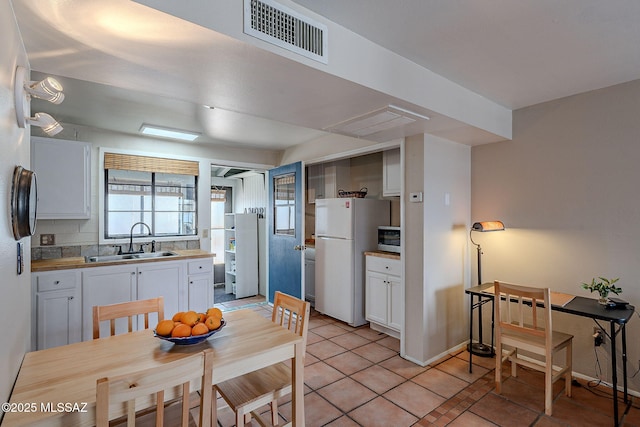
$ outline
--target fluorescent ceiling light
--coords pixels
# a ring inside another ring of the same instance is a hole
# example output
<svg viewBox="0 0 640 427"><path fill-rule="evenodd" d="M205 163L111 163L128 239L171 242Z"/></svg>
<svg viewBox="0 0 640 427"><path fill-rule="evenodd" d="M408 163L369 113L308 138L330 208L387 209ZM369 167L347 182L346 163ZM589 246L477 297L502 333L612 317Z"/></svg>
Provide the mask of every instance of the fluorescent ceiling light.
<svg viewBox="0 0 640 427"><path fill-rule="evenodd" d="M187 141L193 141L201 135L200 133L189 131L146 124L143 124L140 129L140 133L147 135L155 136L163 138L175 139Z"/></svg>

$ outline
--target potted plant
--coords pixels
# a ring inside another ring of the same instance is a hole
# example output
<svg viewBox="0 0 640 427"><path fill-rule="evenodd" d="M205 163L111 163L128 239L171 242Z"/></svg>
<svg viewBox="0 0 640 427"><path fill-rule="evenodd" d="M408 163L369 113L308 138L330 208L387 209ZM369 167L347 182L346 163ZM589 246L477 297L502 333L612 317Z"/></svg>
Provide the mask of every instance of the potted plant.
<svg viewBox="0 0 640 427"><path fill-rule="evenodd" d="M597 291L600 297L598 301L601 304L606 305L607 303L608 294L611 292L617 295L623 291L620 287L616 287L615 284L620 278L612 279L608 279L603 277L599 277L597 282L595 277L593 278L591 283L583 283L582 288L593 292Z"/></svg>

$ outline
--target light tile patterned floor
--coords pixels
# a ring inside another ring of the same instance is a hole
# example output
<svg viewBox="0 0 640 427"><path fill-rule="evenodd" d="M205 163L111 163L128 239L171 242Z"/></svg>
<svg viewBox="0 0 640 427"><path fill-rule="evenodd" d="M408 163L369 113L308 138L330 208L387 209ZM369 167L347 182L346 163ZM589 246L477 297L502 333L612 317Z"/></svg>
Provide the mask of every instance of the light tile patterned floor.
<svg viewBox="0 0 640 427"><path fill-rule="evenodd" d="M474 357L473 374L468 373L468 353L462 350L426 367L421 367L400 357L398 340L376 332L367 327L354 328L312 310L305 363L305 409L306 427L322 426L341 427L345 426L384 427L423 426L613 426L611 394L610 389L602 386L591 387L583 381L574 381L572 398L564 397L562 379L555 384L554 417L544 415L544 387L542 374L521 368L519 378L508 378L504 383L502 396L495 394L493 371L495 359ZM248 298L219 305L222 310L231 310L246 306L270 318L271 308L262 298ZM218 399L218 426L229 427L234 425L234 416L222 399ZM624 417L624 426L640 426L640 410L636 402ZM289 398L280 402L280 415L283 422L289 419L291 411ZM258 426L254 419L251 425Z"/></svg>

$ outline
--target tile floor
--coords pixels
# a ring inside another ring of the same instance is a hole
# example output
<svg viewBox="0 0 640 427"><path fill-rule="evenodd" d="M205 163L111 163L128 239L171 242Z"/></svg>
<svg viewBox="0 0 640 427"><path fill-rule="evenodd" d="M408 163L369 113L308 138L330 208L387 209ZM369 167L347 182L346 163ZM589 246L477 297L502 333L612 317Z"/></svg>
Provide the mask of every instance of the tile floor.
<svg viewBox="0 0 640 427"><path fill-rule="evenodd" d="M305 417L307 426L363 426L367 427L436 426L608 426L614 425L610 389L602 386L594 387L581 380L574 381L573 396L567 399L563 392L563 379L555 383L554 415L550 418L544 414L544 385L542 373L520 368L518 378L508 378L504 383L502 396L494 392L493 358L473 357L473 374L468 373L468 353L462 350L426 367L421 367L399 357L399 340L375 332L368 327L354 328L312 310L309 328L305 366ZM245 306L270 318L271 309L262 298L249 298L220 304L222 310L232 310ZM218 427L230 427L234 425L234 416L222 399L218 399ZM640 426L640 405L636 401L623 420L623 426ZM283 421L290 418L291 404L286 400L280 403L280 413ZM259 425L254 420L251 425Z"/></svg>

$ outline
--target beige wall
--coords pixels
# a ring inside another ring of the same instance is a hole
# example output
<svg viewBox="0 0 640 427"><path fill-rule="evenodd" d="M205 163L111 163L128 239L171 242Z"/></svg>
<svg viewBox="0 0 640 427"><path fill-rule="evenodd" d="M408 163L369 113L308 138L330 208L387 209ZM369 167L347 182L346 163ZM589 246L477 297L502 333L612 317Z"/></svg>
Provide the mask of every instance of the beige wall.
<svg viewBox="0 0 640 427"><path fill-rule="evenodd" d="M2 291L0 302L0 324L5 325L2 331L2 343L0 347L0 402L7 402L23 357L30 344L31 317L30 302L30 237L19 240L24 244L25 270L21 276L16 274L16 242L13 237L10 216L11 185L13 172L17 164L30 170L29 129L17 128L13 92L14 73L17 65L28 67L25 50L16 24L11 2L7 0L0 0L0 37L2 44L0 51L0 140L0 205L0 272Z"/></svg>
<svg viewBox="0 0 640 427"><path fill-rule="evenodd" d="M640 182L640 80L521 109L514 113L514 137L512 141L474 147L472 151L472 217L473 221L499 219L505 222L507 232L477 235L483 250L483 282L498 279L539 286L548 286L557 291L585 296L597 297L580 288L580 284L597 276L620 277L619 285L625 290L620 296L637 307L640 303L640 201L638 186ZM575 335L573 364L575 371L593 377L597 376L592 334L594 323L590 320L556 312L553 327ZM637 371L640 354L640 322L633 318L627 329L630 374ZM596 349L606 380L611 379L608 345ZM631 378L630 387L640 391L640 378Z"/></svg>

